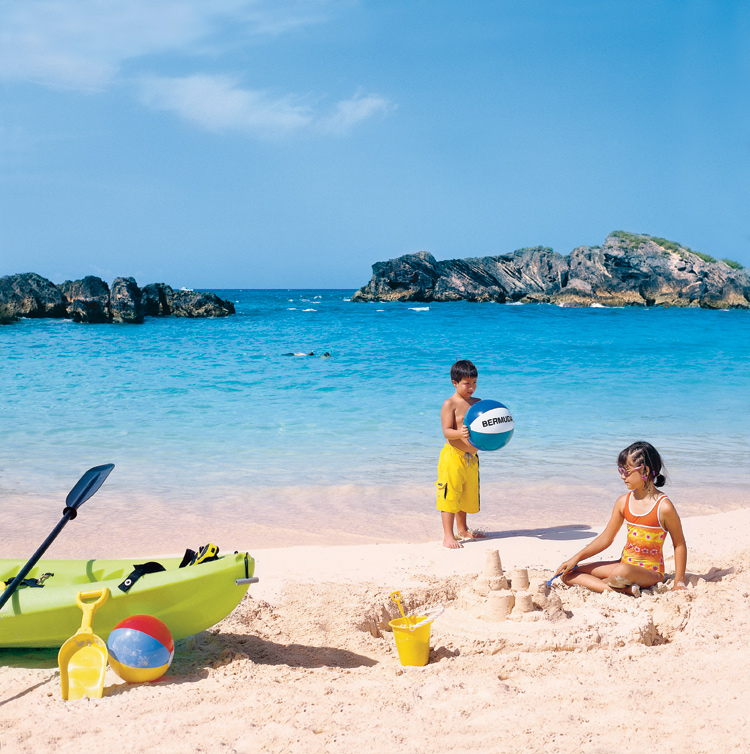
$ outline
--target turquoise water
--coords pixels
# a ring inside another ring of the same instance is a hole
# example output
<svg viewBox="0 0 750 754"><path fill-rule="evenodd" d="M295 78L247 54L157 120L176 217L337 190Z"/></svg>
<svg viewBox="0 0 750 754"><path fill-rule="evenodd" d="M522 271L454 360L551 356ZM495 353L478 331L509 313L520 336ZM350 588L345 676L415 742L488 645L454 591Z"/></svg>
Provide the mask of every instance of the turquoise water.
<svg viewBox="0 0 750 754"><path fill-rule="evenodd" d="M750 318L748 312L663 309L576 309L542 305L351 303L345 290L238 291L216 291L236 303L237 316L216 320L152 319L141 325L77 325L67 321L29 320L0 328L2 449L0 453L0 490L6 511L24 511L13 531L28 536L44 500L61 500L86 468L110 461L117 467L101 492L108 510L125 514L134 537L169 523L169 531L191 530L207 519L223 531L243 531L246 537L284 532L287 541L379 541L430 537L436 526L432 485L441 437L439 414L441 402L453 392L448 369L458 358L469 358L479 367L479 397L498 399L511 408L517 427L512 441L499 452L482 454L483 510L476 522L492 529L606 519L621 485L614 466L618 450L637 439L648 439L663 453L672 484L666 491L690 514L746 505L750 468ZM284 353L311 351L317 356L289 356Z"/></svg>

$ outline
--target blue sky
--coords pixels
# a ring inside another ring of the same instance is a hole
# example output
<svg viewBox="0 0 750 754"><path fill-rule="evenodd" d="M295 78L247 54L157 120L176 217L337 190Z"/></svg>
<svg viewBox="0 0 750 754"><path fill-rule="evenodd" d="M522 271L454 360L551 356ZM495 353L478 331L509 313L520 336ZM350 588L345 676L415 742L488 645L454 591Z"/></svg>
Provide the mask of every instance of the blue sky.
<svg viewBox="0 0 750 754"><path fill-rule="evenodd" d="M372 0L0 0L0 275L33 270L57 282L90 274L198 287L359 287L369 280L371 263L424 249L443 259L500 254L542 244L566 255L576 246L601 244L608 232L620 229L668 238L717 257L750 262L750 4L737 0L591 0L447 1Z"/></svg>

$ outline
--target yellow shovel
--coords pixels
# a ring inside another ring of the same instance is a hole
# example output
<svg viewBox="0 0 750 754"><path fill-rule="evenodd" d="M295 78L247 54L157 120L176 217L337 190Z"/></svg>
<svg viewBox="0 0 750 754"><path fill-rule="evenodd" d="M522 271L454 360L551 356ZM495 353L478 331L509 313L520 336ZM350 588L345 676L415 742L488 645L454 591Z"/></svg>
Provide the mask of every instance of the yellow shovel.
<svg viewBox="0 0 750 754"><path fill-rule="evenodd" d="M94 634L91 626L94 612L107 601L110 595L109 588L78 593L76 600L83 613L82 625L75 635L64 642L58 654L58 661L60 672L62 696L63 700L75 700L86 696L90 698L100 698L103 694L104 677L108 661L108 652L106 644L102 639ZM84 602L84 600L95 600L92 602Z"/></svg>
<svg viewBox="0 0 750 754"><path fill-rule="evenodd" d="M407 616L405 614L401 602L401 596L400 591L393 591L390 596L392 600L397 604L403 619L406 619Z"/></svg>

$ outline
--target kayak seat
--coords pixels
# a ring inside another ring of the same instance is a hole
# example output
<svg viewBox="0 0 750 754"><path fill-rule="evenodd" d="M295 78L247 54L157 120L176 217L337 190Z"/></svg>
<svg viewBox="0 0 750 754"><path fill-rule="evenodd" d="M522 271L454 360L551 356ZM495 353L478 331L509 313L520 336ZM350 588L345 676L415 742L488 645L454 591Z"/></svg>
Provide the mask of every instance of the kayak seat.
<svg viewBox="0 0 750 754"><path fill-rule="evenodd" d="M197 553L189 548L187 549L179 566L181 568L202 563L213 561L219 559L219 547L212 543L206 545L200 546Z"/></svg>
<svg viewBox="0 0 750 754"><path fill-rule="evenodd" d="M128 577L121 583L117 586L121 591L127 593L138 580L145 574L161 572L167 569L161 564L154 561L135 565Z"/></svg>

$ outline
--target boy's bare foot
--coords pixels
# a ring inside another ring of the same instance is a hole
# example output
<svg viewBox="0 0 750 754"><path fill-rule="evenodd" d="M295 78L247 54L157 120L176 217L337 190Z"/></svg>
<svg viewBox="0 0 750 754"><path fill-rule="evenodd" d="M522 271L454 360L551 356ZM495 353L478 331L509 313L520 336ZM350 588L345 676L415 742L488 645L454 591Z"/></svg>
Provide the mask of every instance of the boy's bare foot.
<svg viewBox="0 0 750 754"><path fill-rule="evenodd" d="M443 546L450 549L458 549L463 548L463 545L453 537L445 537L443 542Z"/></svg>
<svg viewBox="0 0 750 754"><path fill-rule="evenodd" d="M480 539L485 537L484 532L480 531L473 531L468 529L464 532L458 532L459 538L463 540Z"/></svg>

